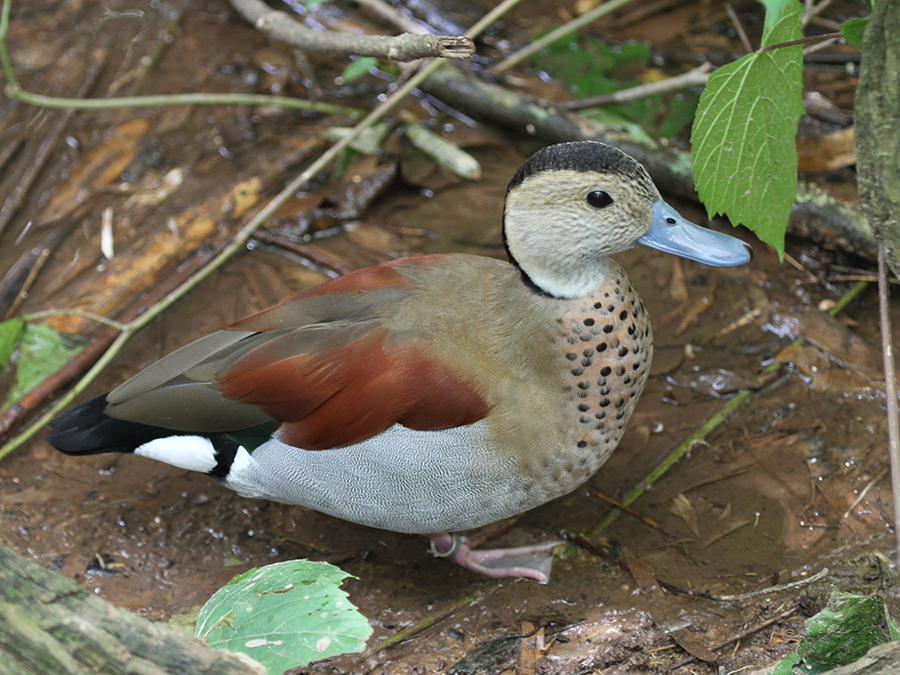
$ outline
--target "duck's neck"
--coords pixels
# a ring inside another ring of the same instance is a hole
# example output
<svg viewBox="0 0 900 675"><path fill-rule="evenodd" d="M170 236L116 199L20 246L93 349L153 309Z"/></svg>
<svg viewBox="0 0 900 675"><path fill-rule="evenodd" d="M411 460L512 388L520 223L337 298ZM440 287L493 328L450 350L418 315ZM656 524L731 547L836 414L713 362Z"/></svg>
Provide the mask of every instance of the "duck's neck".
<svg viewBox="0 0 900 675"><path fill-rule="evenodd" d="M561 299L573 299L588 296L603 284L608 275L609 267L609 260L592 261L590 267L560 269L556 269L545 264L541 265L524 265L511 255L510 262L519 269L522 275L524 283L535 291L546 296Z"/></svg>

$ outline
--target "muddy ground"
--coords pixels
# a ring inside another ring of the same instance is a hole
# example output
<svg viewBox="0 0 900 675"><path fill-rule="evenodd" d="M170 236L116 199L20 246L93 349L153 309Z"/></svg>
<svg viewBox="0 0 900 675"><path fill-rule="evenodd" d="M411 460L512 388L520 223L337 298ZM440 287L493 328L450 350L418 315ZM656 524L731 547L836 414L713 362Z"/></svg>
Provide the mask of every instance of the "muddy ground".
<svg viewBox="0 0 900 675"><path fill-rule="evenodd" d="M769 665L796 646L806 608L822 603L833 585L863 593L882 588L893 598L885 567L893 545L884 399L878 386L880 350L874 285L834 320L824 314L872 265L810 242L788 241L789 265L741 228L736 234L753 244L756 258L744 268L714 269L641 248L619 256L653 319L656 347L653 374L618 450L596 476L578 491L521 517L495 544L516 545L590 532L611 508L594 493L620 499L741 388L757 391L633 506L656 526L626 515L619 518L593 542L629 563L631 574L577 546L555 564L550 583L485 579L431 556L424 538L369 529L290 506L243 499L202 476L130 456L64 457L38 438L0 463L0 542L39 563L60 571L114 604L158 621L192 611L235 574L255 566L301 557L332 562L355 576L343 585L374 628L369 652L312 665L305 670L320 672L446 673L481 641L502 636L528 636L502 644L479 668L464 664L453 672L630 673L667 671L697 643L708 648L780 614L784 617L717 652L715 663L693 662L675 672L708 673ZM193 107L81 112L66 120L60 143L0 239L0 271L66 221L76 225L42 270L19 312L66 306L110 273L98 250L100 214L107 205L133 217L115 232L117 251L141 250L191 206L233 182L262 155L336 121L251 108ZM335 274L391 257L423 252L458 251L503 257L499 228L505 185L521 161L540 145L495 128L444 116L455 138L482 163L483 179L475 183L455 179L397 145L402 175L349 227L331 213L308 215L308 203L328 206L324 181L274 221L283 234L309 220L324 233L309 244L317 257L311 264L259 240L144 330L91 386L85 397L111 389L133 373L181 345ZM240 21L223 1L188 0L132 5L84 1L15 3L9 44L25 89L71 96L79 84L59 75L58 63L84 73L94 47L109 41L94 95L125 77L147 94L169 91L272 91L275 87L303 94L302 80L284 54ZM111 181L61 221L40 226L53 195L71 187L74 165L121 128L138 129L130 144L129 182ZM733 46L736 36L709 28L722 7L671 2L622 28L620 38L659 40L663 26L680 25L682 43ZM16 161L27 165L42 129L63 118L3 100L3 143L22 138ZM185 187L140 212L123 201L176 167L187 167ZM514 12L502 36L518 40L535 26L562 22L552 3L536 3ZM758 597L716 601L663 590L658 581L684 589L733 596L812 576L830 570L820 582ZM856 199L851 170L843 169L818 176L846 199ZM379 642L428 618L436 621L396 646L379 651ZM160 59L141 72L141 66L177 15L178 24ZM349 184L370 181L374 167L361 159L348 169ZM331 82L344 65L323 59L314 62L320 82ZM793 364L770 374L763 371L797 337L807 341L781 356ZM685 216L705 223L705 213L696 204L674 201ZM226 220L208 233L211 240L225 239L240 225ZM831 98L847 109L845 77L831 90ZM356 106L371 100L361 86L348 94ZM411 103L410 112L423 119L429 104ZM560 95L560 86L550 83L538 93ZM894 324L900 326L900 303L891 306ZM10 186L14 162L1 178Z"/></svg>

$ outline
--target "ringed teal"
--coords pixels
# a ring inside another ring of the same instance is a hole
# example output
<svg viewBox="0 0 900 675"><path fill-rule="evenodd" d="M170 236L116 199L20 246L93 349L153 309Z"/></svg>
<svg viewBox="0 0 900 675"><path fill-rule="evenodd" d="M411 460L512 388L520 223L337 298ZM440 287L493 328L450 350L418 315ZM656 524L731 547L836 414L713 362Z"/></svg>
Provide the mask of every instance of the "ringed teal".
<svg viewBox="0 0 900 675"><path fill-rule="evenodd" d="M689 223L664 201L643 166L616 148L592 141L548 146L526 161L509 183L503 218L504 241L510 262L463 254L417 256L378 264L340 277L179 349L110 392L66 410L52 422L48 443L68 454L127 452L207 474L244 496L296 504L363 525L431 537L433 550L475 571L495 577L520 576L548 581L549 545L492 551L475 551L464 538L449 534L509 518L572 491L595 473L620 441L649 373L653 342L648 314L623 269L608 256L642 244L718 267L748 263L751 248L739 240ZM531 553L540 560L521 563Z"/></svg>

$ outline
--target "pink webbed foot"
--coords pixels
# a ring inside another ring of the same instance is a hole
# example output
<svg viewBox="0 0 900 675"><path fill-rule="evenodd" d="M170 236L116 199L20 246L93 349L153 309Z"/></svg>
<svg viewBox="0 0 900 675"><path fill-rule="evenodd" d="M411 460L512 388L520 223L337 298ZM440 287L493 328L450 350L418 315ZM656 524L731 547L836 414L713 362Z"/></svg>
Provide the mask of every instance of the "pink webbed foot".
<svg viewBox="0 0 900 675"><path fill-rule="evenodd" d="M467 538L456 534L443 533L439 534L426 535L431 541L431 549L435 556L446 558L467 569L493 578L516 577L530 578L546 584L549 580L553 557L552 550L563 542L556 541L536 545L502 549L476 550L471 547Z"/></svg>

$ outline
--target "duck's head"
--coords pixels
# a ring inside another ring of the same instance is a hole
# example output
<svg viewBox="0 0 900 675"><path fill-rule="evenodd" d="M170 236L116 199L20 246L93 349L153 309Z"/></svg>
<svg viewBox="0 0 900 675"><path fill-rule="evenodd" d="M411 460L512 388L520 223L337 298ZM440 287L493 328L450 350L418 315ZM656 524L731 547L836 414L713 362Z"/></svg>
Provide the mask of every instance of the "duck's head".
<svg viewBox="0 0 900 675"><path fill-rule="evenodd" d="M642 244L714 266L734 266L749 262L752 256L751 248L739 239L698 226L684 219L664 201L649 175L637 161L619 150L603 143L586 141L553 145L538 151L521 166L509 184L504 211L504 241L510 259L536 288L552 297L573 298L587 295L601 285L608 268L608 256Z"/></svg>

